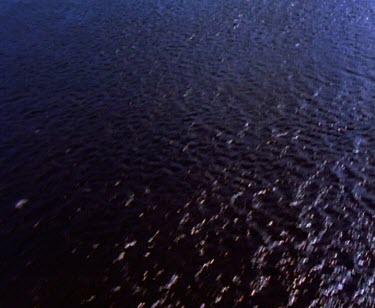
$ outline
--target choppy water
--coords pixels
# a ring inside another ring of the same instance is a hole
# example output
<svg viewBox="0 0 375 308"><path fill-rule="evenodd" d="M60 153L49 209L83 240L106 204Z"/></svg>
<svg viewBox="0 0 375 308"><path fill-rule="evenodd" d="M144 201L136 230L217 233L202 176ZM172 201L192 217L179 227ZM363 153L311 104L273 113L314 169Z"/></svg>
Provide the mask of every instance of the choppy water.
<svg viewBox="0 0 375 308"><path fill-rule="evenodd" d="M0 6L0 245L0 307L74 307L81 304L96 307L233 307L375 307L375 3L371 1L207 0L87 0L2 0Z"/></svg>

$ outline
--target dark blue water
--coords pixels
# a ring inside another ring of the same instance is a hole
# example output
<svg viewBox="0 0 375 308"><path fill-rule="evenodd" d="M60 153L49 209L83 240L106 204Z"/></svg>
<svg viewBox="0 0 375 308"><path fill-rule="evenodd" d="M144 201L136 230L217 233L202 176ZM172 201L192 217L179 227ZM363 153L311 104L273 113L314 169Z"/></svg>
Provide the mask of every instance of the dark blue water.
<svg viewBox="0 0 375 308"><path fill-rule="evenodd" d="M295 1L283 0L113 0L1 0L0 8L0 307L211 307L375 307L375 3L370 0Z"/></svg>

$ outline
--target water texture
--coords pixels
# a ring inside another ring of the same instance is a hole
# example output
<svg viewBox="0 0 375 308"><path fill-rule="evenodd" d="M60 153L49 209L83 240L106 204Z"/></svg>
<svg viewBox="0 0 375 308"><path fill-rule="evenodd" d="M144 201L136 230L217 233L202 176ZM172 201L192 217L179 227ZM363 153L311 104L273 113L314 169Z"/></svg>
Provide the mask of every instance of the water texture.
<svg viewBox="0 0 375 308"><path fill-rule="evenodd" d="M7 307L242 307L375 307L375 3L370 0L295 1L251 0L1 0L0 8L0 307Z"/></svg>

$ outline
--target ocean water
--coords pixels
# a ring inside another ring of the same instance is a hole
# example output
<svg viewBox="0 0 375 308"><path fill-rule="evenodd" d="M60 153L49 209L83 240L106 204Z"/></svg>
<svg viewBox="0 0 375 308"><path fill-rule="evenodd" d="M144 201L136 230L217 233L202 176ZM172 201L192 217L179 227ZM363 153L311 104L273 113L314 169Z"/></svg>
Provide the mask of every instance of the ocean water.
<svg viewBox="0 0 375 308"><path fill-rule="evenodd" d="M0 8L0 307L7 307L303 307L375 307L375 2L368 0L297 1L283 0L114 0L1 0Z"/></svg>

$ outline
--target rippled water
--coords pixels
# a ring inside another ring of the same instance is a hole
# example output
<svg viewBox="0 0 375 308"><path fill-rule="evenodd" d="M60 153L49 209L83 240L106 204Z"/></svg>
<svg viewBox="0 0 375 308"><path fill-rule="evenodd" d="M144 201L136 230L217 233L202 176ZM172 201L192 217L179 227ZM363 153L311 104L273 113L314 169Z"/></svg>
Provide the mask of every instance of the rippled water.
<svg viewBox="0 0 375 308"><path fill-rule="evenodd" d="M204 0L86 0L2 0L0 6L0 244L0 307L74 307L80 304L95 307L212 307L252 306L267 307L375 307L375 5L374 1Z"/></svg>

